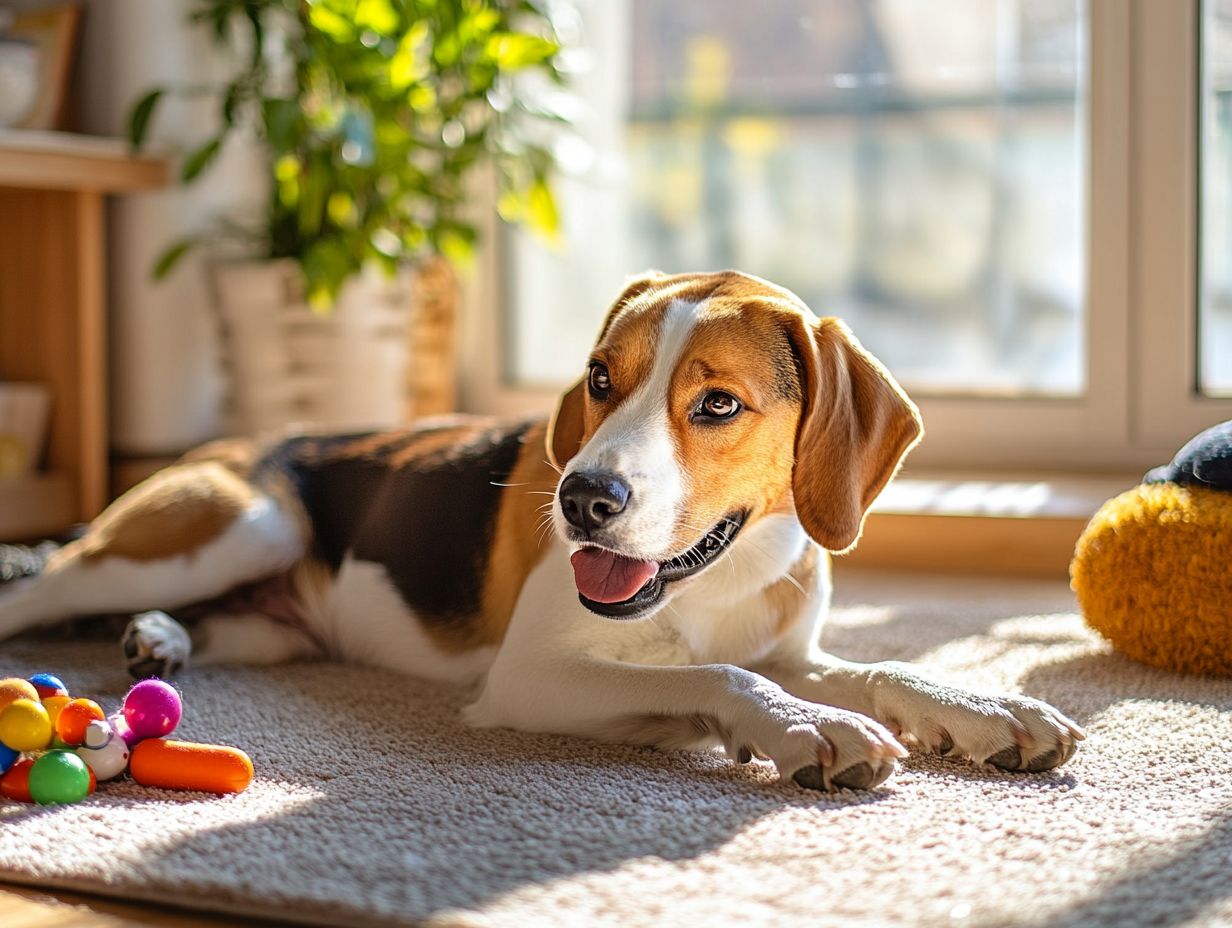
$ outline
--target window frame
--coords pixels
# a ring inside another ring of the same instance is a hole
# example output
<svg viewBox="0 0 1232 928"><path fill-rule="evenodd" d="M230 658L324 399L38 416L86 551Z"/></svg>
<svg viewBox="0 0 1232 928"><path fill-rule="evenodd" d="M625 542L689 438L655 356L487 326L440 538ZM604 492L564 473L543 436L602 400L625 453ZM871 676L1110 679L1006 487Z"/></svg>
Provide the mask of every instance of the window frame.
<svg viewBox="0 0 1232 928"><path fill-rule="evenodd" d="M1198 394L1199 111L1201 106L1198 56L1200 0L1162 4L1144 0L1087 0L1086 169L1086 272L1085 313L1086 391L1076 398L916 395L928 435L911 457L910 467L1035 471L1138 471L1167 460L1193 434L1232 415L1232 400ZM460 356L462 409L474 412L511 416L551 410L560 390L510 381L503 347L512 318L508 298L510 233L496 221L491 183L477 191L483 244L465 281Z"/></svg>

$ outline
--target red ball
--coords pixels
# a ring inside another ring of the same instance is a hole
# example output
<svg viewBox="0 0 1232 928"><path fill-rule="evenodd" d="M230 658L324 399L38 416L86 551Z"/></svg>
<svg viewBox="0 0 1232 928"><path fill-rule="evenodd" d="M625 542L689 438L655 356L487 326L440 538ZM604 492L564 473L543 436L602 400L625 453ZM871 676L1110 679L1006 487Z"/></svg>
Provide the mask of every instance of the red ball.
<svg viewBox="0 0 1232 928"><path fill-rule="evenodd" d="M0 778L0 794L11 800L28 803L34 803L29 788L29 776L34 763L33 759L24 759L19 761Z"/></svg>

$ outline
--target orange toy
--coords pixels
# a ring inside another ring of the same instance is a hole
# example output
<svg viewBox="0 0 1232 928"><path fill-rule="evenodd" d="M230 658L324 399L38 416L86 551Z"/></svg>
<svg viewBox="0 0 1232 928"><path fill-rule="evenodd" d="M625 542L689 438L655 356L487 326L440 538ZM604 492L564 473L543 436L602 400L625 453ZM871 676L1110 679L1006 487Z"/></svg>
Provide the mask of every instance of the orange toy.
<svg viewBox="0 0 1232 928"><path fill-rule="evenodd" d="M7 678L0 681L0 712L16 699L25 698L34 701L40 701L37 691L29 681L18 678Z"/></svg>
<svg viewBox="0 0 1232 928"><path fill-rule="evenodd" d="M33 759L24 759L19 761L0 778L0 794L11 800L28 803L34 803L29 788L29 781L30 771L34 763Z"/></svg>
<svg viewBox="0 0 1232 928"><path fill-rule="evenodd" d="M140 741L132 751L129 770L134 780L141 785L170 789L193 790L216 793L237 793L245 790L253 778L253 765L248 756L238 748L193 743L156 738Z"/></svg>
<svg viewBox="0 0 1232 928"><path fill-rule="evenodd" d="M105 721L105 713L96 701L84 698L78 698L72 700L62 707L54 723L56 733L62 741L71 746L79 746L84 740L87 725L92 721Z"/></svg>

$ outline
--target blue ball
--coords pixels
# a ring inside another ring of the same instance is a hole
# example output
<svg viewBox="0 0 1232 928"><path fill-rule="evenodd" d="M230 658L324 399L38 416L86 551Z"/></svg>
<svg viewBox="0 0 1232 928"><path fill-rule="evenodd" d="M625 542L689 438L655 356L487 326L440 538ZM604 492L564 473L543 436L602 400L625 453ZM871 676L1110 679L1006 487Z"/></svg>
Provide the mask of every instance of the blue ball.
<svg viewBox="0 0 1232 928"><path fill-rule="evenodd" d="M8 771L15 763L20 756L20 752L13 749L0 742L0 776Z"/></svg>
<svg viewBox="0 0 1232 928"><path fill-rule="evenodd" d="M35 688L39 695L40 700L55 695L67 695L67 689L61 678L49 673L37 673L30 677L29 681Z"/></svg>

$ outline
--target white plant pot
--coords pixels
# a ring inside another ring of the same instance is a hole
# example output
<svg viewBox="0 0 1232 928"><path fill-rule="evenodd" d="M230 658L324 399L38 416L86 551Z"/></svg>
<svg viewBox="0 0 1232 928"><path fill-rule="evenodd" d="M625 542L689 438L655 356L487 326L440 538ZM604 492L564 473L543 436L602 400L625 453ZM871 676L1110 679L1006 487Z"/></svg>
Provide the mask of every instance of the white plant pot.
<svg viewBox="0 0 1232 928"><path fill-rule="evenodd" d="M353 277L344 284L332 312L316 313L305 302L297 267L290 261L219 262L213 268L218 313L222 322L224 367L228 377L228 430L231 434L255 435L300 424L339 430L389 427L406 419L409 404L408 383L413 273L408 267L391 279L376 271Z"/></svg>

